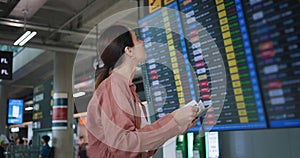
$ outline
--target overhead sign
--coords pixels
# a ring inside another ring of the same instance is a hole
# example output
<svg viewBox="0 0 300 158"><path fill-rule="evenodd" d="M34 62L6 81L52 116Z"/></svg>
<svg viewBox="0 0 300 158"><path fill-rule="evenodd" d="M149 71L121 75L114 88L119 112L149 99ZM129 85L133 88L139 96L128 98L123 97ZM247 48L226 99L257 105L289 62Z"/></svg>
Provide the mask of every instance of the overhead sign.
<svg viewBox="0 0 300 158"><path fill-rule="evenodd" d="M53 92L53 80L51 79L41 84L39 84L34 87L33 94L33 114L32 118L33 122L33 128L36 129L48 129L52 127L52 108L53 102L52 98Z"/></svg>
<svg viewBox="0 0 300 158"><path fill-rule="evenodd" d="M9 80L13 79L12 78L12 64L13 52L1 51L0 52L0 79Z"/></svg>

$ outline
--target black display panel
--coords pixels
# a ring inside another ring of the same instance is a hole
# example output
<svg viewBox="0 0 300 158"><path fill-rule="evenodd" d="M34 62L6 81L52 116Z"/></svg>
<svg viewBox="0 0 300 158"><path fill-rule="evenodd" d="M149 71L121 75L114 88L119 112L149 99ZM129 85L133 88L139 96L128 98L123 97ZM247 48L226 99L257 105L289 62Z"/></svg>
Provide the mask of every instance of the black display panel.
<svg viewBox="0 0 300 158"><path fill-rule="evenodd" d="M245 16L248 24L249 32L258 70L265 105L268 116L269 123L271 128L292 127L300 127L300 45L299 41L300 29L300 4L298 0L287 0L283 1L267 0L251 0L243 3L243 6L245 10Z"/></svg>
<svg viewBox="0 0 300 158"><path fill-rule="evenodd" d="M178 10L177 2L175 1L166 6L169 9L163 8L139 20L140 34L144 42L145 51L147 55L147 61L142 66L142 71L146 96L150 109L150 113L154 116L150 119L153 121L162 117L166 114L184 105L193 99L196 100L193 72L188 60L187 55L186 44L183 36L181 36L182 32L182 28L179 13L174 10Z"/></svg>
<svg viewBox="0 0 300 158"><path fill-rule="evenodd" d="M4 51L0 51L0 79L7 80L11 80L12 78L12 68L13 62L12 64L13 60L13 52Z"/></svg>
<svg viewBox="0 0 300 158"><path fill-rule="evenodd" d="M254 129L265 128L267 127L264 110L257 77L254 59L252 52L243 10L240 0L230 1L217 0L215 1L187 1L179 0L180 9L184 14L182 18L184 33L189 36L188 49L190 59L193 64L194 70L197 71L197 62L192 61L197 57L192 53L198 50L206 57L215 55L218 50L222 56L214 57L216 60L215 65L225 64L226 82L222 82L224 85L211 86L212 94L215 88L219 89L223 88L226 93L225 100L220 100L212 95L212 104L214 108L208 112L203 121L204 127L209 130L231 130ZM216 78L225 74L210 71L208 75ZM198 49L193 46L196 43L200 43ZM218 45L213 50L211 47L212 45ZM213 67L208 64L208 71ZM210 82L216 81L212 78ZM209 38L213 40L208 40Z"/></svg>

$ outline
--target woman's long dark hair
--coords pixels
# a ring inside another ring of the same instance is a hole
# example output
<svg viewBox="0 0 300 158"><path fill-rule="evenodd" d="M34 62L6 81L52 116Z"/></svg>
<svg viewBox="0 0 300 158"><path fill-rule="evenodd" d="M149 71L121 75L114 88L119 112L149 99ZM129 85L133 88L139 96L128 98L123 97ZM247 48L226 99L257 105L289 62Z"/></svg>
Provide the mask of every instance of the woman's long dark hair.
<svg viewBox="0 0 300 158"><path fill-rule="evenodd" d="M124 26L118 25L114 25L105 30L101 35L99 39L99 53L101 54L101 58L104 64L104 67L100 70L96 80L95 83L95 90L99 86L102 81L106 79L109 75L111 70L115 67L119 65L121 61L119 60L124 53L127 46L129 47L133 47L134 45L131 34L128 28Z"/></svg>

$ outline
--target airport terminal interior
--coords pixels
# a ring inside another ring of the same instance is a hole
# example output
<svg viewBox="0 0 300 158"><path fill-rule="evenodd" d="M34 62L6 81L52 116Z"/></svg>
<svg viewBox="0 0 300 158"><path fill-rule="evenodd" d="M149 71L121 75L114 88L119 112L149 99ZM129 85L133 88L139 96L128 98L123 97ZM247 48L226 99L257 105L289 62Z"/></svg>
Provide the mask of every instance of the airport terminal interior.
<svg viewBox="0 0 300 158"><path fill-rule="evenodd" d="M132 82L136 85L136 91L146 110L148 125L177 109L182 108L191 101L202 102L203 108L207 108L193 128L170 139L158 148L153 158L300 158L300 22L300 0L140 0L0 0L0 158L38 158L42 151L45 134L50 137L51 156L57 158L87 158L89 146L87 123L87 108L93 94L98 71L104 68L99 51L99 38L105 29L117 24L132 28L143 43L147 59L137 66Z"/></svg>

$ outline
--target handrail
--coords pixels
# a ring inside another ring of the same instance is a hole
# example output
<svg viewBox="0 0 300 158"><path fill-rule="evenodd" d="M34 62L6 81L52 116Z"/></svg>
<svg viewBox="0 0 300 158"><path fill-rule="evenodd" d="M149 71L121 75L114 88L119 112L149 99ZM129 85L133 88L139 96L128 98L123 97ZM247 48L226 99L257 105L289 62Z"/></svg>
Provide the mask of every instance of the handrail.
<svg viewBox="0 0 300 158"><path fill-rule="evenodd" d="M37 148L33 148L29 146L17 145L16 145L13 143L9 143L9 144L6 149L6 152L3 154L5 154L7 158L16 158L20 157L25 158L37 157L38 153L39 155L40 150Z"/></svg>

